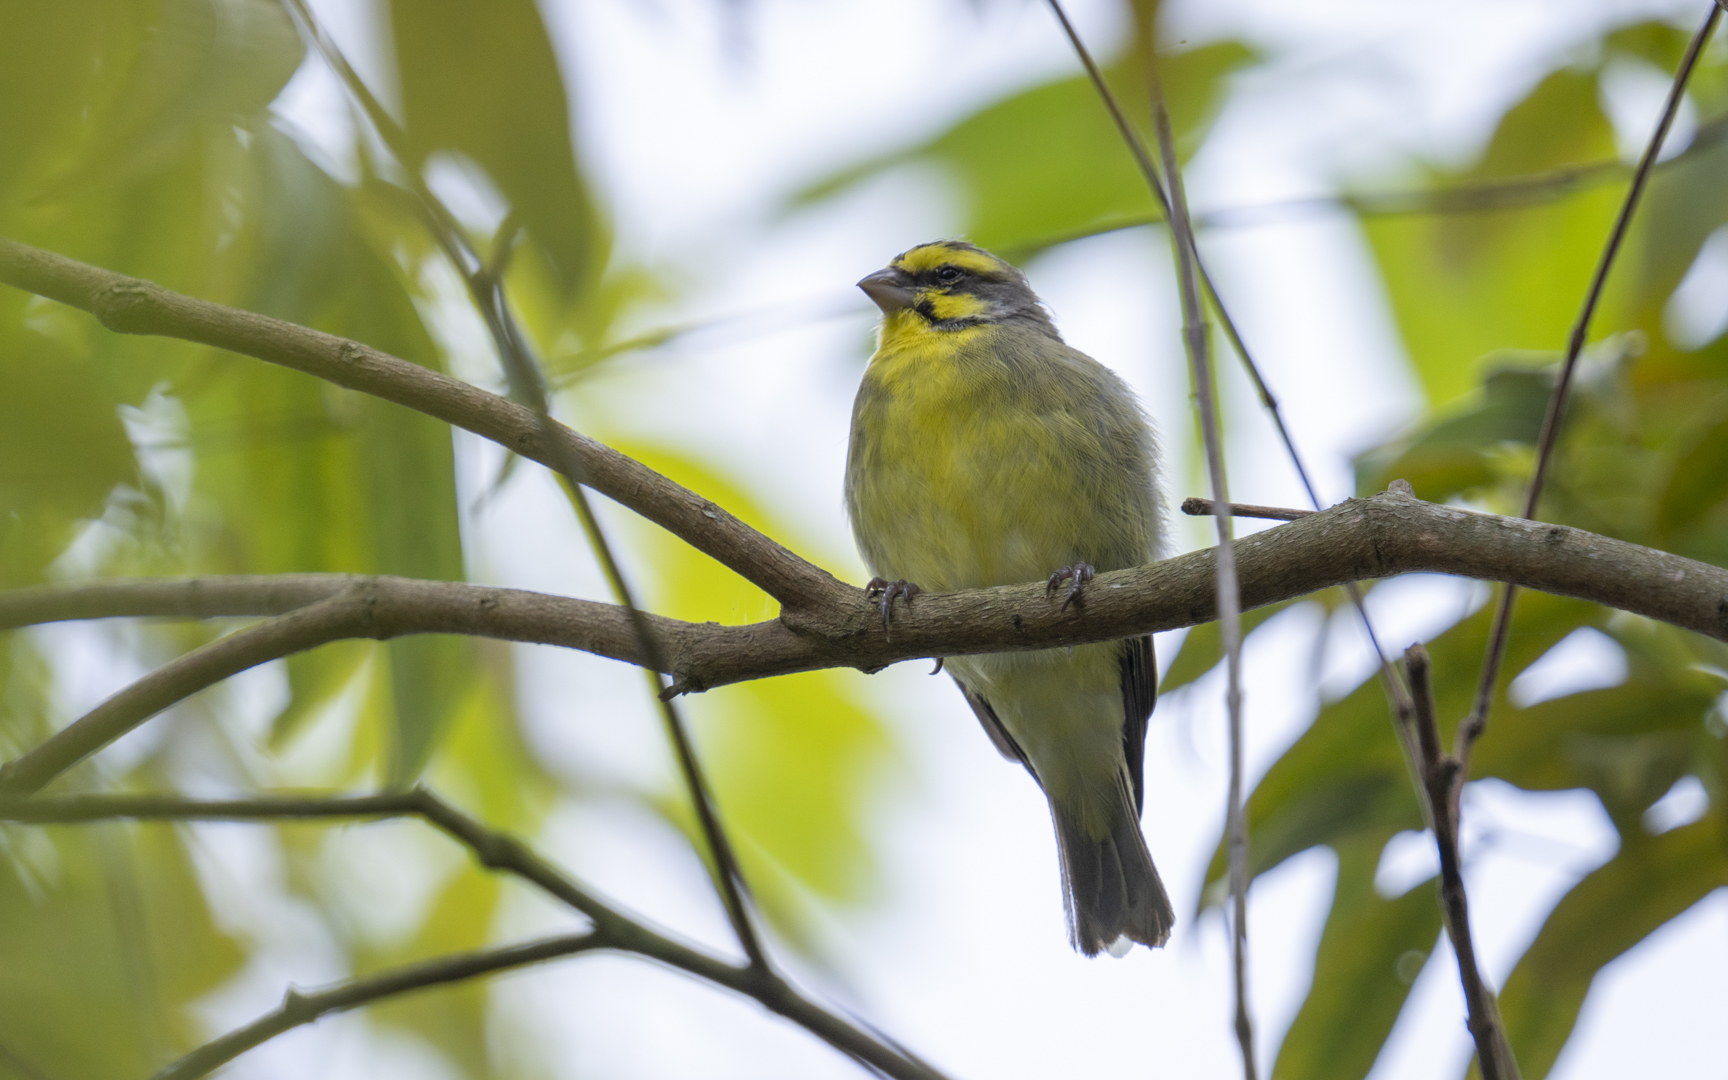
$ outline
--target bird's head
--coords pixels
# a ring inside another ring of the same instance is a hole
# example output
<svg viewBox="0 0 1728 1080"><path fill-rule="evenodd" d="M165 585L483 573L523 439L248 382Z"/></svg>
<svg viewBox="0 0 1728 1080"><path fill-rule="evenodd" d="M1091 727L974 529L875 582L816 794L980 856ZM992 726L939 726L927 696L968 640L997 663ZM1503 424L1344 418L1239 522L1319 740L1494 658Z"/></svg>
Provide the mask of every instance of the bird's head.
<svg viewBox="0 0 1728 1080"><path fill-rule="evenodd" d="M857 285L884 311L884 336L920 331L950 332L1013 319L1028 320L1054 336L1049 317L1021 271L981 248L963 241L943 240L918 246L897 256L887 267L863 278Z"/></svg>

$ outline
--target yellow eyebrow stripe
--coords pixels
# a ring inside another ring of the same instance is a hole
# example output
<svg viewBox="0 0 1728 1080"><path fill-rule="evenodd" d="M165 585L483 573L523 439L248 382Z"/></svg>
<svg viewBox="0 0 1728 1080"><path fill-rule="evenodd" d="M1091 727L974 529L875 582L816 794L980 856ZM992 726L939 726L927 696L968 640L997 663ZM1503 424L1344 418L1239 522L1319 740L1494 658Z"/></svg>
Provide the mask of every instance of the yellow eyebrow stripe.
<svg viewBox="0 0 1728 1080"><path fill-rule="evenodd" d="M943 265L953 265L987 276L1001 278L1005 268L999 260L983 252L951 246L941 243L934 243L915 248L899 256L892 264L897 268L914 274Z"/></svg>

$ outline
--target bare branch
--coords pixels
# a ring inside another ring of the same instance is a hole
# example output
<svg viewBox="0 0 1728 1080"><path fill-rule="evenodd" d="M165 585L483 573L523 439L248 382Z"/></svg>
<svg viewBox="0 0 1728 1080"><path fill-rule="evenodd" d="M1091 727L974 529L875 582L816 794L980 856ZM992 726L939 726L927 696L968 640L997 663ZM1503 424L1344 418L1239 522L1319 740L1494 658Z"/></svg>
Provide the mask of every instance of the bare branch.
<svg viewBox="0 0 1728 1080"><path fill-rule="evenodd" d="M1538 442L1537 460L1523 511L1524 518L1535 519L1575 370L1602 292L1662 146L1678 112L1687 85L1701 53L1724 10L1720 0L1713 0L1705 17L1688 46L1672 82L1665 108L1644 152L1608 238L1569 339L1560 377L1551 395ZM1457 752L1467 775L1473 744L1484 729L1496 687L1517 594L1516 585L1508 584L1499 597L1473 707L1456 734Z"/></svg>
<svg viewBox="0 0 1728 1080"><path fill-rule="evenodd" d="M279 320L179 294L155 284L102 269L0 237L0 281L90 312L114 332L166 336L206 344L283 366L409 407L489 439L527 458L555 468L556 455L535 412L473 386L359 343ZM826 606L845 599L845 587L830 575L744 524L725 510L615 450L559 425L552 426L557 445L583 466L585 484L661 526L759 586L792 611L818 618Z"/></svg>
<svg viewBox="0 0 1728 1080"><path fill-rule="evenodd" d="M1196 270L1197 255L1174 138L1151 40L1143 41L1157 135L1165 177L1183 313L1183 332L1191 367L1204 444L1218 544L1215 562L1221 642L1227 673L1225 700L1228 720L1230 766L1227 801L1227 834L1235 1011L1234 1024L1246 1080L1257 1080L1257 1067L1248 997L1246 901L1248 849L1247 819L1243 811L1244 763L1241 670L1241 605L1232 540L1232 522L1210 350L1210 329L1205 321Z"/></svg>
<svg viewBox="0 0 1728 1080"><path fill-rule="evenodd" d="M428 229L468 288L472 301L487 326L514 393L536 414L544 443L552 452L549 466L556 472L616 602L628 613L648 662L644 668L714 865L714 881L734 931L754 967L765 967L768 961L750 919L745 897L747 890L740 865L713 804L712 795L677 706L666 693L661 673L666 666L654 627L637 606L620 565L583 488L589 481L585 464L558 439L543 371L506 300L502 275L520 227L513 212L498 226L490 261L481 255L449 210L424 181L407 146L407 134L383 108L320 25L305 0L289 0L307 38L342 81L402 167L424 212Z"/></svg>
<svg viewBox="0 0 1728 1080"><path fill-rule="evenodd" d="M941 1080L940 1074L920 1060L810 1001L780 975L754 965L739 966L676 942L594 896L515 838L489 828L422 788L404 792L352 797L270 796L223 800L195 800L163 795L90 795L24 798L0 795L0 822L75 823L113 819L270 821L294 819L421 817L469 848L486 868L520 875L588 917L595 926L591 934L453 957L342 985L316 996L291 993L283 1008L187 1056L157 1077L196 1077L289 1028L331 1012L397 993L583 951L606 949L632 953L749 997L869 1067L898 1080ZM291 1012L297 998L302 1012L322 999L326 1006L306 1015Z"/></svg>
<svg viewBox="0 0 1728 1080"><path fill-rule="evenodd" d="M1404 653L1412 695L1425 799L1438 850L1440 868L1439 895L1448 935L1452 941L1468 1010L1468 1025L1477 1047L1477 1059L1484 1080L1518 1080L1520 1073L1498 1011L1497 1000L1480 973L1468 916L1468 907L1459 851L1460 797L1464 774L1460 759L1441 750L1428 654L1424 646L1415 643Z"/></svg>
<svg viewBox="0 0 1728 1080"><path fill-rule="evenodd" d="M185 654L126 687L24 755L0 767L0 793L25 794L36 791L66 769L169 706L235 674L265 662L339 638L364 634L365 607L340 594L228 636Z"/></svg>
<svg viewBox="0 0 1728 1080"><path fill-rule="evenodd" d="M359 978L306 994L290 987L280 1008L191 1052L155 1074L154 1080L192 1080L206 1075L249 1050L293 1028L311 1023L327 1014L351 1009L388 997L559 958L609 948L609 944L599 932L557 937L496 949L452 955Z"/></svg>
<svg viewBox="0 0 1728 1080"><path fill-rule="evenodd" d="M1469 512L1393 492L1354 500L1233 542L1244 611L1350 582L1423 571L1504 582L1614 607L1728 641L1728 570L1564 526ZM819 631L782 618L738 627L649 616L678 693L819 668L852 667L870 671L910 659L1086 644L1195 625L1216 618L1215 548L1148 565L1097 575L1084 609L1051 601L1042 582L957 593L927 593L895 622L891 640L861 590L846 588L849 599ZM192 671L208 673L346 637L384 639L413 633L455 633L576 648L641 666L648 664L627 613L611 605L507 589L397 578L305 575L101 583L69 587L36 587L0 594L0 627L113 616L280 616L291 603L320 604L318 620L264 625L255 636L233 635L185 657ZM108 710L126 701L129 726L146 719L139 708L162 697L128 690L97 709ZM124 732L104 718L99 741L88 741L97 721L79 730L78 757ZM0 790L21 791L17 768L46 745L0 770ZM143 680L189 694L210 683L188 677L164 683L156 673ZM50 777L75 761L56 755ZM31 787L48 780L31 765Z"/></svg>
<svg viewBox="0 0 1728 1080"><path fill-rule="evenodd" d="M1311 515L1317 511L1312 510L1272 507L1251 504L1229 503L1227 509L1229 517L1243 517L1289 521ZM1181 505L1182 513L1192 516L1216 516L1218 504L1212 500L1198 497L1188 497Z"/></svg>
<svg viewBox="0 0 1728 1080"><path fill-rule="evenodd" d="M1278 402L1253 359L1233 319L1217 291L1194 241L1192 223L1188 227L1193 259L1210 305L1273 423L1291 463L1315 511L1324 506L1303 460L1285 423ZM1102 72L1090 54L1058 0L1048 2L1156 200L1167 222L1171 217L1171 202L1142 142L1127 119ZM1402 740L1410 707L1409 696L1379 639L1359 589L1353 581L1345 586L1347 593L1359 617L1379 665L1380 678L1392 708L1394 729ZM1154 43L1148 43L1147 69L1150 73L1155 65Z"/></svg>

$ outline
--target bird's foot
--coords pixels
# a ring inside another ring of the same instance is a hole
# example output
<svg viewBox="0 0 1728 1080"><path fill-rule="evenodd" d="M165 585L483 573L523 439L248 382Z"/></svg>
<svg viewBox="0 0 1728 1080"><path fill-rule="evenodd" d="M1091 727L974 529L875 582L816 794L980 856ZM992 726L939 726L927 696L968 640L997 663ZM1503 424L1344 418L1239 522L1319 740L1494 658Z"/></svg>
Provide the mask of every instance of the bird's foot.
<svg viewBox="0 0 1728 1080"><path fill-rule="evenodd" d="M1086 586L1094 577L1096 573L1094 566L1084 562L1076 562L1075 564L1058 569L1050 577L1047 583L1047 595L1053 595L1064 582L1071 582L1063 601L1062 610L1079 601Z"/></svg>
<svg viewBox="0 0 1728 1080"><path fill-rule="evenodd" d="M880 577L875 577L865 586L866 598L872 600L879 600L882 625L885 632L890 628L892 605L895 597L903 597L909 608L913 597L922 591L920 587L904 580L888 581Z"/></svg>

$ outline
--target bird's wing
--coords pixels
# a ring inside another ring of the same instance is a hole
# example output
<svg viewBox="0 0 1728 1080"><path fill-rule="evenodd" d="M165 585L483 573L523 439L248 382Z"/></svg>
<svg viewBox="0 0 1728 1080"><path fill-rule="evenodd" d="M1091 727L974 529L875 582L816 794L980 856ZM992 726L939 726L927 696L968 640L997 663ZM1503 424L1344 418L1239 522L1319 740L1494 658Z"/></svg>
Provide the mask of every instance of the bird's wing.
<svg viewBox="0 0 1728 1080"><path fill-rule="evenodd" d="M956 683L961 690L988 737L1004 758L1023 765L1037 780L1037 775L1025 753L999 719L991 705L956 679Z"/></svg>
<svg viewBox="0 0 1728 1080"><path fill-rule="evenodd" d="M1124 706L1123 739L1124 755L1129 772L1135 812L1139 813L1143 804L1143 763L1145 742L1149 719L1155 703L1157 688L1157 670L1152 636L1124 640L1121 664L1121 684ZM974 704L975 712L980 704Z"/></svg>

